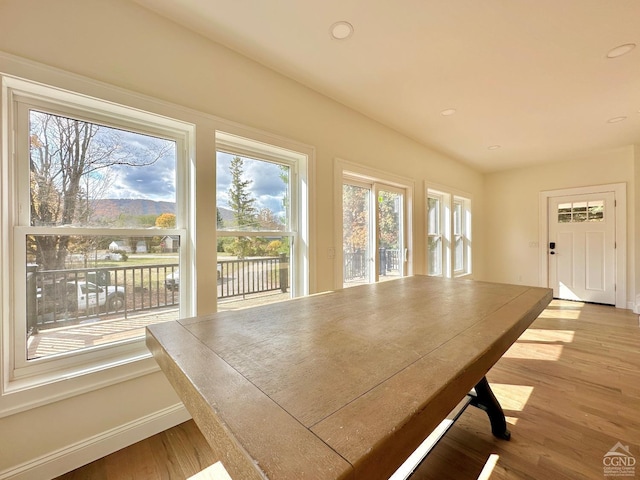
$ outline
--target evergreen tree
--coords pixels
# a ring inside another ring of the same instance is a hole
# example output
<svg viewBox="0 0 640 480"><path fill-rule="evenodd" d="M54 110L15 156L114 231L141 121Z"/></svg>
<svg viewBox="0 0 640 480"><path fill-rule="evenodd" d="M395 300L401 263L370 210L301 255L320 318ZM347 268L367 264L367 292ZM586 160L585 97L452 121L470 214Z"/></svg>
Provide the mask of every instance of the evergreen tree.
<svg viewBox="0 0 640 480"><path fill-rule="evenodd" d="M229 198L228 203L234 215L237 230L254 230L259 226L258 217L258 213L255 204L256 200L252 196L250 189L249 190L252 180L243 179L244 168L244 160L240 157L236 156L230 161L231 184L229 191ZM251 240L247 237L238 237L229 247L231 252L241 258L252 254Z"/></svg>
<svg viewBox="0 0 640 480"><path fill-rule="evenodd" d="M230 163L230 171L232 178L231 185L229 189L229 198L228 202L229 206L233 212L236 223L239 230L257 226L257 211L255 205L256 200L253 198L249 189L252 181L243 179L243 172L244 162L241 157L235 156Z"/></svg>

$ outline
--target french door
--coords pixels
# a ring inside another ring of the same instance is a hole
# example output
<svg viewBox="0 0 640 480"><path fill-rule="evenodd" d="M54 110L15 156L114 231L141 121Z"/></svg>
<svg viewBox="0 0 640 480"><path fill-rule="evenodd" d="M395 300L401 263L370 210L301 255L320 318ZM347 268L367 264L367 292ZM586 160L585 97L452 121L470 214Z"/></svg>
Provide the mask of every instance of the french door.
<svg viewBox="0 0 640 480"><path fill-rule="evenodd" d="M345 179L343 186L343 287L390 280L406 275L406 251L405 239L406 212L405 202L406 194L404 190L393 186L380 183L369 183L356 180Z"/></svg>

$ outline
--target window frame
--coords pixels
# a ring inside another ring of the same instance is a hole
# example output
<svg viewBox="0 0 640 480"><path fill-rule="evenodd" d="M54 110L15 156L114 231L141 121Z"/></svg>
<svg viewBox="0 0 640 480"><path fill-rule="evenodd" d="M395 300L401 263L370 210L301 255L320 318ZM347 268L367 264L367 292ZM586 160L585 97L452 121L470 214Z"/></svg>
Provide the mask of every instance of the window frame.
<svg viewBox="0 0 640 480"><path fill-rule="evenodd" d="M442 192L432 190L428 190L426 200L426 218L427 242L426 246L427 270L427 274L431 276L444 277L449 277L450 273L449 269L450 263L446 260L450 255L450 244L447 233L450 230L449 225L449 195ZM437 256L440 264L438 272L434 273L429 273L429 259L430 257L429 244L429 238L435 238L439 240ZM430 225L432 224L430 218L429 199L433 199L437 201L437 226L433 230L438 233L431 233Z"/></svg>
<svg viewBox="0 0 640 480"><path fill-rule="evenodd" d="M414 272L413 257L413 194L415 186L414 180L365 166L336 157L334 161L334 208L337 215L334 215L335 247L329 247L328 258L335 261L334 276L334 288L344 288L343 269L343 254L342 250L343 238L343 203L342 196L344 183L370 185L375 196L373 200L377 206L377 195L380 187L389 187L397 192L404 192L404 218L401 222L404 240L402 248L403 276L412 276ZM378 245L377 214L371 220L376 226L372 240L377 252ZM378 264L376 259L374 271L369 277L374 277L373 282L378 282ZM375 213L378 208L370 206Z"/></svg>
<svg viewBox="0 0 640 480"><path fill-rule="evenodd" d="M112 101L113 92L103 86L79 82L92 94L80 93L82 88L73 91L0 72L2 95L2 237L0 251L5 269L1 282L4 291L1 317L0 396L0 417L97 387L148 373L158 369L145 345L144 336L98 347L77 350L63 354L27 360L26 341L26 284L21 279L26 279L26 234L147 236L161 234L181 236L180 268L185 272L184 283L193 282L195 258L192 206L194 202L193 179L195 173L192 163L195 128L194 124L155 113L157 105L141 100L142 108ZM171 229L48 227L29 225L29 113L32 109L134 132L168 139L176 142L176 202L178 225ZM192 289L180 289L180 316L195 315L195 296L186 293Z"/></svg>
<svg viewBox="0 0 640 480"><path fill-rule="evenodd" d="M446 187L428 185L425 189L425 247L426 271L428 275L446 278L452 278L468 276L472 275L472 244L471 240L472 214L471 206L472 202L470 195L455 191ZM429 238L439 236L441 240L440 244L441 272L429 274L430 264ZM438 235L431 234L429 203L430 198L437 199L440 203ZM456 268L457 248L458 240L461 244L462 268ZM459 220L456 207L459 207Z"/></svg>
<svg viewBox="0 0 640 480"><path fill-rule="evenodd" d="M275 137L259 137L254 133L230 128L215 131L216 151L278 165L287 165L290 169L289 188L290 200L289 225L287 230L260 230L252 231L216 230L216 239L226 237L249 236L259 237L271 234L290 238L290 243L293 254L290 259L291 279L291 298L309 295L311 286L309 237L310 233L311 213L309 200L310 184L310 165L314 152L303 146L284 142Z"/></svg>

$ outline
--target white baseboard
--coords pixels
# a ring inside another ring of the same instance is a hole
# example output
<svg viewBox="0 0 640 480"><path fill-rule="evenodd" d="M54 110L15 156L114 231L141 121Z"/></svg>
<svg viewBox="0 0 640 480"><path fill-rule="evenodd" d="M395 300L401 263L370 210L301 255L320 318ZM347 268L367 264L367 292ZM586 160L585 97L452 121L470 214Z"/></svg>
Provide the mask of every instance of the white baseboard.
<svg viewBox="0 0 640 480"><path fill-rule="evenodd" d="M125 424L63 448L0 472L0 480L36 480L51 479L75 469L188 420L191 418L184 405L180 403Z"/></svg>

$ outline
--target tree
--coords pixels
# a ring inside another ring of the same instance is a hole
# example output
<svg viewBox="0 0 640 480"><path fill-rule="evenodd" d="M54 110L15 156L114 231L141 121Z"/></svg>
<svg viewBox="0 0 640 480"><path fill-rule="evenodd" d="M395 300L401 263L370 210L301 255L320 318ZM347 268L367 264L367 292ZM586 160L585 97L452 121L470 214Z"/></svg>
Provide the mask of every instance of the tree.
<svg viewBox="0 0 640 480"><path fill-rule="evenodd" d="M163 228L176 228L176 215L171 213L164 213L157 217L155 222L155 226Z"/></svg>
<svg viewBox="0 0 640 480"><path fill-rule="evenodd" d="M379 213L378 217L379 229L379 242L381 248L391 249L395 250L399 248L399 219L398 208L399 196L394 193L383 191L379 191L378 204Z"/></svg>
<svg viewBox="0 0 640 480"><path fill-rule="evenodd" d="M268 230L283 230L284 226L282 223L281 219L277 217L270 209L266 208L262 208L257 216L257 220L261 229Z"/></svg>
<svg viewBox="0 0 640 480"><path fill-rule="evenodd" d="M257 213L255 205L256 200L252 196L249 188L253 180L243 180L243 174L244 160L240 157L236 156L230 161L231 185L229 191L229 198L228 202L229 206L233 212L237 227L242 230L245 227L253 227L257 226L256 217Z"/></svg>
<svg viewBox="0 0 640 480"><path fill-rule="evenodd" d="M243 180L243 173L244 161L240 156L234 156L230 163L231 183L229 190L229 198L228 202L229 206L233 212L236 225L239 230L250 230L258 227L257 212L255 205L256 200L253 197L249 188L253 180ZM249 237L239 237L228 246L234 254L241 258L250 254L251 250L251 243Z"/></svg>
<svg viewBox="0 0 640 480"><path fill-rule="evenodd" d="M369 190L364 188L348 184L343 184L343 247L345 252L352 253L360 251L366 251L369 234Z"/></svg>
<svg viewBox="0 0 640 480"><path fill-rule="evenodd" d="M122 131L79 120L31 110L30 115L30 204L31 226L87 225L91 214L90 201L98 197L110 182L110 166L123 165L135 167L151 165L166 154L166 148L143 147L135 146L124 141ZM64 268L71 238L67 235L34 235L36 263L47 270Z"/></svg>

